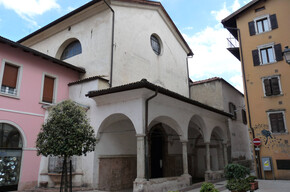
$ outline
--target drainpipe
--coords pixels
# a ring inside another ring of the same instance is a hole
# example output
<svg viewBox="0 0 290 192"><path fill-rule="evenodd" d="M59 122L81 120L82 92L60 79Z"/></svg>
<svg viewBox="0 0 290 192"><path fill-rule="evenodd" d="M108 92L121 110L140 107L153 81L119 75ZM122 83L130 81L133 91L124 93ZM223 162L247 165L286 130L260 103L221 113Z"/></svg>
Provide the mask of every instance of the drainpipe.
<svg viewBox="0 0 290 192"><path fill-rule="evenodd" d="M189 92L189 98L191 98L191 93L190 86L191 88L190 83L189 69L188 61L188 58L192 58L193 56L192 55L188 55L186 58L187 70L188 84Z"/></svg>
<svg viewBox="0 0 290 192"><path fill-rule="evenodd" d="M109 86L112 87L113 66L113 59L114 43L114 33L115 17L115 13L111 6L105 1L107 0L103 0L106 5L108 6L112 13L112 32L111 43L112 41L111 50L111 58L110 73L110 77Z"/></svg>
<svg viewBox="0 0 290 192"><path fill-rule="evenodd" d="M144 139L145 145L145 175L148 182L149 180L149 163L148 146L149 139L148 130L149 132L148 127L148 108L149 100L150 100L157 96L158 92L158 89L156 89L155 92L155 94L150 97L146 99L145 104L145 141Z"/></svg>
<svg viewBox="0 0 290 192"><path fill-rule="evenodd" d="M250 106L248 96L247 86L246 82L245 69L243 56L242 45L240 30L239 28L229 27L225 27L224 25L224 28L234 30L236 30L238 34L240 48L241 54L241 62L242 66L243 80L245 88L246 101L247 105L248 112L249 126L252 132L252 137L255 138L255 134L254 130L252 126L251 119ZM261 178L261 171L260 160L260 156L259 152L256 152L254 148L255 157L255 159L257 154L257 158L258 157L256 162L257 166L258 179L259 178Z"/></svg>

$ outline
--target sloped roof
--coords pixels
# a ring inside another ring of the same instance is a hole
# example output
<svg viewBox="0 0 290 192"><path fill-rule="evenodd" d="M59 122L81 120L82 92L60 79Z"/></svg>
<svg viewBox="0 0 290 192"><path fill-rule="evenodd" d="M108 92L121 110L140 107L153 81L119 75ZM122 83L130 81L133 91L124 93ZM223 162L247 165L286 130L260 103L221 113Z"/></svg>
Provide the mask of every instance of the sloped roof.
<svg viewBox="0 0 290 192"><path fill-rule="evenodd" d="M200 107L219 114L229 117L232 117L232 114L225 112L207 105L201 103L197 101L184 96L177 93L156 85L147 81L146 79L142 79L141 81L136 82L119 86L114 87L106 89L98 90L94 91L90 91L86 96L91 98L94 97L110 94L126 91L138 89L142 88L146 88L150 90L154 91L158 90L158 93L160 93L176 99L187 103L193 105Z"/></svg>
<svg viewBox="0 0 290 192"><path fill-rule="evenodd" d="M83 83L91 81L98 79L100 79L104 81L109 82L109 80L105 79L104 76L94 76L90 77L83 79L73 82L72 82L68 84L69 86Z"/></svg>
<svg viewBox="0 0 290 192"><path fill-rule="evenodd" d="M203 80L197 81L190 83L190 86L193 86L202 84L209 83L215 81L222 81L228 85L239 93L243 96L245 95L242 93L232 85L228 82L222 78L220 77L212 77L214 78L210 78Z"/></svg>
<svg viewBox="0 0 290 192"><path fill-rule="evenodd" d="M222 20L221 22L225 28L229 27L236 28L237 26L236 22L236 18L242 13L247 10L260 1L261 0L253 0L251 1L247 4L231 14ZM237 35L237 31L232 29L228 29L229 32L237 39L238 39Z"/></svg>
<svg viewBox="0 0 290 192"><path fill-rule="evenodd" d="M35 50L22 45L18 43L5 38L1 36L0 37L0 43L8 45L14 48L17 48L22 50L25 52L30 53L34 56L40 57L45 60L48 60L59 65L72 69L81 73L85 73L86 72L84 68L77 67L75 66L60 60Z"/></svg>
<svg viewBox="0 0 290 192"><path fill-rule="evenodd" d="M86 4L61 17L58 19L50 23L34 32L26 36L19 40L18 39L18 43L21 43L30 38L44 31L61 22L67 19L92 6L95 4L100 2L104 0L92 0ZM155 6L160 7L163 12L164 12L166 16L169 20L177 33L189 51L188 56L192 56L194 54L193 53L189 46L176 26L164 8L160 2L153 1L147 0L114 0L117 1L132 3L136 3L146 5Z"/></svg>

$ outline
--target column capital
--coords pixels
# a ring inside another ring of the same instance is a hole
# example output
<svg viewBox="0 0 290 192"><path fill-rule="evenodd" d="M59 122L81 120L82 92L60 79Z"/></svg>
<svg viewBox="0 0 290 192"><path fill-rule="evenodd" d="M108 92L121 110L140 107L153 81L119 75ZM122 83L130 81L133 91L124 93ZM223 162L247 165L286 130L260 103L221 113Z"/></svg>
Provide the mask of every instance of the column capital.
<svg viewBox="0 0 290 192"><path fill-rule="evenodd" d="M188 140L180 140L181 143L188 143Z"/></svg>

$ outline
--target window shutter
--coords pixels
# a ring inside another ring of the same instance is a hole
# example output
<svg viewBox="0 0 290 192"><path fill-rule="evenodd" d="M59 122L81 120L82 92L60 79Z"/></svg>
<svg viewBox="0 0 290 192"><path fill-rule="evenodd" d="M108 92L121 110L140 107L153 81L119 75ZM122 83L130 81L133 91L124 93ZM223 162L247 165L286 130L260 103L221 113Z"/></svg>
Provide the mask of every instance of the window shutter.
<svg viewBox="0 0 290 192"><path fill-rule="evenodd" d="M45 76L43 88L43 96L42 101L44 102L53 103L53 97L54 85L54 81L55 79L51 77Z"/></svg>
<svg viewBox="0 0 290 192"><path fill-rule="evenodd" d="M18 71L18 67L16 66L11 65L7 64L5 64L4 72L2 81L2 85L7 86L12 88L16 88L17 82Z"/></svg>
<svg viewBox="0 0 290 192"><path fill-rule="evenodd" d="M283 113L279 113L277 114L277 118L278 126L277 124L278 128L278 132L285 132L285 128L284 123Z"/></svg>
<svg viewBox="0 0 290 192"><path fill-rule="evenodd" d="M252 53L254 66L259 66L260 64L259 53L257 49L255 50L253 50Z"/></svg>
<svg viewBox="0 0 290 192"><path fill-rule="evenodd" d="M278 44L274 45L276 60L277 61L282 61L283 60L282 49L281 44Z"/></svg>
<svg viewBox="0 0 290 192"><path fill-rule="evenodd" d="M277 114L275 113L271 113L273 114L269 114L270 121L271 125L271 130L273 133L277 133L278 132L278 128L277 123L278 125L277 120Z"/></svg>
<svg viewBox="0 0 290 192"><path fill-rule="evenodd" d="M255 24L254 21L252 21L248 23L250 36L252 36L256 34L255 28Z"/></svg>
<svg viewBox="0 0 290 192"><path fill-rule="evenodd" d="M270 81L269 79L265 79L263 80L265 92L266 97L267 96L271 96L272 94L271 88Z"/></svg>
<svg viewBox="0 0 290 192"><path fill-rule="evenodd" d="M279 79L277 77L273 77L272 79L271 77L271 83L272 91L273 95L279 95L280 94Z"/></svg>
<svg viewBox="0 0 290 192"><path fill-rule="evenodd" d="M270 15L271 28L274 29L278 28L278 24L276 16L276 14L272 14L274 15Z"/></svg>

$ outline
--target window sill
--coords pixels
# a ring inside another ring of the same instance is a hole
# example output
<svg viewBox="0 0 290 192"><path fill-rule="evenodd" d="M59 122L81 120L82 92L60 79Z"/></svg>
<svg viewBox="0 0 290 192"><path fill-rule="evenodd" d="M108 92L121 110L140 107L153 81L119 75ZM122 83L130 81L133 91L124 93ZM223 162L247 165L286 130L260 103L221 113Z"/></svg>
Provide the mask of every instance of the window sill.
<svg viewBox="0 0 290 192"><path fill-rule="evenodd" d="M258 66L262 66L269 65L277 63L276 59L274 62L267 63L258 65Z"/></svg>
<svg viewBox="0 0 290 192"><path fill-rule="evenodd" d="M270 30L258 33L256 32L255 36L262 35L272 31L272 29L270 29Z"/></svg>
<svg viewBox="0 0 290 192"><path fill-rule="evenodd" d="M42 108L46 109L55 105L55 103L48 103L41 101L38 103L42 105Z"/></svg>
<svg viewBox="0 0 290 192"><path fill-rule="evenodd" d="M20 99L20 97L18 95L8 94L1 92L0 93L1 96L12 98L15 99Z"/></svg>
<svg viewBox="0 0 290 192"><path fill-rule="evenodd" d="M289 132L285 131L287 132L279 133L273 132L275 133L271 132L273 136L274 134L275 136L284 135L289 135Z"/></svg>
<svg viewBox="0 0 290 192"><path fill-rule="evenodd" d="M277 97L284 96L284 94L278 94L280 95L275 95L265 96L264 94L264 98L270 98Z"/></svg>

